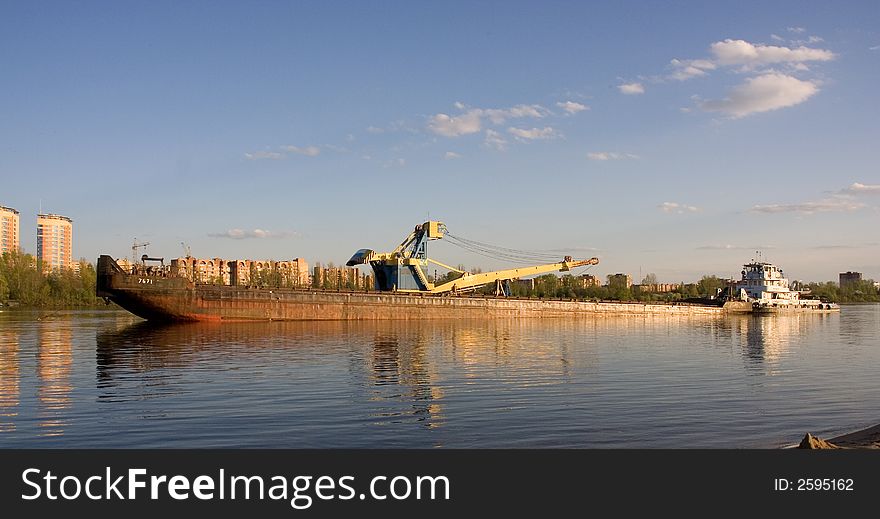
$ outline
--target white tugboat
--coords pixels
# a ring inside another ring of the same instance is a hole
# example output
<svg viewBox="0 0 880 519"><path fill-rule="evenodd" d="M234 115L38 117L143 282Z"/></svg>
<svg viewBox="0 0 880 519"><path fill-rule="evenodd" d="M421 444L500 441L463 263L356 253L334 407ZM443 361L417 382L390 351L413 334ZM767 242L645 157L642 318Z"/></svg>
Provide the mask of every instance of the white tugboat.
<svg viewBox="0 0 880 519"><path fill-rule="evenodd" d="M751 263L745 264L742 273L742 279L734 284L733 293L728 301L738 303L725 306L732 307L738 306L743 311L759 314L764 313L801 312L832 312L840 310L839 305L808 296L807 293L789 289L789 280L785 278L782 269L771 263L753 260Z"/></svg>

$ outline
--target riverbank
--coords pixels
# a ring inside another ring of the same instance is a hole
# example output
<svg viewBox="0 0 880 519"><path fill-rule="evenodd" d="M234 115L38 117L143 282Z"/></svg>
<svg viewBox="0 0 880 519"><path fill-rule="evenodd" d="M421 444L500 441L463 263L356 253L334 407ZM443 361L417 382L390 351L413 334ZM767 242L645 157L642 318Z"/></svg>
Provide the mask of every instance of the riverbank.
<svg viewBox="0 0 880 519"><path fill-rule="evenodd" d="M808 433L800 443L798 448L809 449L880 449L880 424L868 428L841 435L825 440L815 437Z"/></svg>

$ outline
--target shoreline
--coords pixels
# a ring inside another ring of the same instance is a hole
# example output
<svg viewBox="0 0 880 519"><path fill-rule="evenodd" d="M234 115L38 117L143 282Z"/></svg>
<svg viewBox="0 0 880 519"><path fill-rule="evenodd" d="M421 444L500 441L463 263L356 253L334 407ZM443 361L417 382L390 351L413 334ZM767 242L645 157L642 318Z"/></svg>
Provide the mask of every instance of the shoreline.
<svg viewBox="0 0 880 519"><path fill-rule="evenodd" d="M880 424L833 437L826 440L807 433L801 442L795 448L806 449L880 449Z"/></svg>

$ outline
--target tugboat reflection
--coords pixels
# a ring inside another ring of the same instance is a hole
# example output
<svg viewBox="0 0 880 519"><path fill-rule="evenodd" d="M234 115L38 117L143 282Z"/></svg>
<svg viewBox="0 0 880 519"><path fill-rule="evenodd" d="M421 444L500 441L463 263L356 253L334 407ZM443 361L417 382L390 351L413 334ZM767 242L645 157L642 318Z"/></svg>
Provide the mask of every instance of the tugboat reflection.
<svg viewBox="0 0 880 519"><path fill-rule="evenodd" d="M797 345L798 339L810 334L816 334L817 330L839 321L839 314L773 314L775 315L731 316L729 321L733 340L739 343L748 368L756 368L755 374L760 373L771 375L775 374L777 365L786 358Z"/></svg>

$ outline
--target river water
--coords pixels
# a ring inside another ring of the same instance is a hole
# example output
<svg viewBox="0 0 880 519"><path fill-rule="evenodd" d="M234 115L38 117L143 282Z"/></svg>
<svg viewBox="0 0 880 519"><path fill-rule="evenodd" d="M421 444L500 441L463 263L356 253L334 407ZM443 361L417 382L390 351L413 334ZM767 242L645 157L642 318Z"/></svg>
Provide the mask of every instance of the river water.
<svg viewBox="0 0 880 519"><path fill-rule="evenodd" d="M753 448L775 447L795 443L808 431L824 437L880 422L880 305L852 305L832 315L698 317L601 317L578 320L500 320L413 322L317 322L153 325L121 311L29 311L5 309L0 314L0 447L365 447L398 447Z"/></svg>

